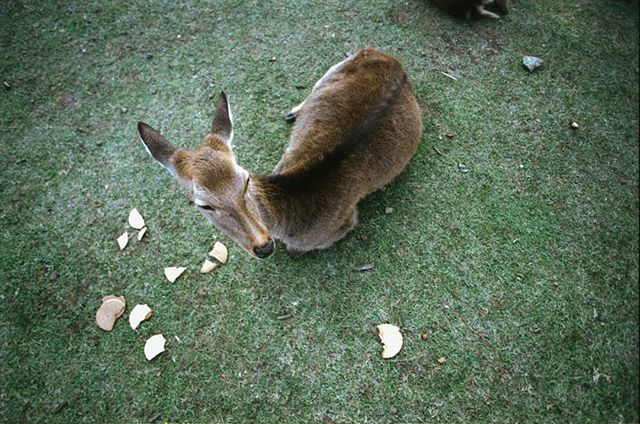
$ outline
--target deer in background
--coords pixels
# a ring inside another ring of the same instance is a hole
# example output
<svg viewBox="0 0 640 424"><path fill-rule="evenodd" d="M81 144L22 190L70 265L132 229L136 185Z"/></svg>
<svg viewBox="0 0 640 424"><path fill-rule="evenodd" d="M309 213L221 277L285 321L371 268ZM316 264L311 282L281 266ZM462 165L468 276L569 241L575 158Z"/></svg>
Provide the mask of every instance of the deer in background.
<svg viewBox="0 0 640 424"><path fill-rule="evenodd" d="M496 19L501 17L496 12L505 15L509 13L509 0L430 0L441 9L459 19L465 19L485 17L496 18ZM487 9L487 7L492 8L493 11Z"/></svg>
<svg viewBox="0 0 640 424"><path fill-rule="evenodd" d="M259 258L265 258L275 250L274 239L282 240L291 254L298 255L317 249L326 249L346 235L357 224L357 204L366 195L383 187L402 171L416 151L421 135L421 113L407 75L398 60L389 55L370 48L365 48L334 66L315 84L309 96L287 114L287 121L295 121L288 147L270 176L253 174L238 165L231 146L233 135L233 120L227 96L222 92L214 114L212 127L199 146L192 150L176 149L159 132L143 122L138 123L139 135L152 157L161 163L190 193L199 210L248 253Z"/></svg>

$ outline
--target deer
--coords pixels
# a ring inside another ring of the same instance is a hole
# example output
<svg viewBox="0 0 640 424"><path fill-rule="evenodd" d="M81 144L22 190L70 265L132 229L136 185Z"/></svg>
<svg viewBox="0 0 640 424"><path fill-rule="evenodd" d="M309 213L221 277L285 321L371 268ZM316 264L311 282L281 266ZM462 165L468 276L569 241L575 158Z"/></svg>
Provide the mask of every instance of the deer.
<svg viewBox="0 0 640 424"><path fill-rule="evenodd" d="M490 17L488 18L499 19L500 15L496 11L504 15L509 14L509 0L430 0L437 6L444 11L459 19L466 20L473 18ZM487 9L487 7L492 8L493 11Z"/></svg>
<svg viewBox="0 0 640 424"><path fill-rule="evenodd" d="M272 173L265 175L250 172L238 164L232 148L233 133L233 117L228 96L222 91L214 111L211 130L195 149L177 149L155 129L143 122L138 123L139 135L149 154L169 171L188 192L200 212L245 251L256 258L266 258L274 252L276 240L282 241L291 255L298 256L310 251L327 249L355 227L358 219L357 204L367 195L382 188L402 172L416 151L421 138L422 126L421 112L408 77L397 58L373 48L364 48L330 68L314 85L308 97L288 112L285 119L294 123L288 145Z"/></svg>

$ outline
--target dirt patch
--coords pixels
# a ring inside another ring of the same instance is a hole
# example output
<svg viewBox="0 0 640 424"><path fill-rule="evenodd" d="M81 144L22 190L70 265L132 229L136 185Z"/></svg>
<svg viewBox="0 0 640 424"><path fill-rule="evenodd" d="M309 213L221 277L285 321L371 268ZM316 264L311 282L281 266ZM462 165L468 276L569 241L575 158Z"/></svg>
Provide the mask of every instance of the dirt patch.
<svg viewBox="0 0 640 424"><path fill-rule="evenodd" d="M80 108L81 103L76 94L69 91L64 91L58 99L58 106L64 109L71 108Z"/></svg>

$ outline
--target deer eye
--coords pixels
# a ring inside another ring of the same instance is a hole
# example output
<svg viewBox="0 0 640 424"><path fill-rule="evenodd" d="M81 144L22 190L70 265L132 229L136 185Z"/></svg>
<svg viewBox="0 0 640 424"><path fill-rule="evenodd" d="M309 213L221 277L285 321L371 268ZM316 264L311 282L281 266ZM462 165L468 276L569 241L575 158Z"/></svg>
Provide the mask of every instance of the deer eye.
<svg viewBox="0 0 640 424"><path fill-rule="evenodd" d="M215 211L215 209L209 205L196 205L200 208L204 210L211 211Z"/></svg>

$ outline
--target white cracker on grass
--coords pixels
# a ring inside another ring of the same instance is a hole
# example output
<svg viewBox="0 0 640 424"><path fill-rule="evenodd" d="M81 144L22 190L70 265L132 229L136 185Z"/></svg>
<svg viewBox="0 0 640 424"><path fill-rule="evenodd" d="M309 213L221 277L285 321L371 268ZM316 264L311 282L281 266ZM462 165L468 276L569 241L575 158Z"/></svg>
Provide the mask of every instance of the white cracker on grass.
<svg viewBox="0 0 640 424"><path fill-rule="evenodd" d="M117 242L120 249L121 250L122 250L127 246L128 242L128 233L126 230L124 233L117 238Z"/></svg>
<svg viewBox="0 0 640 424"><path fill-rule="evenodd" d="M226 246L220 242L216 241L213 248L209 253L209 255L213 257L221 263L224 264L227 262L228 256L228 252Z"/></svg>
<svg viewBox="0 0 640 424"><path fill-rule="evenodd" d="M164 273L167 280L173 283L186 269L186 267L167 267L165 268L164 269Z"/></svg>
<svg viewBox="0 0 640 424"><path fill-rule="evenodd" d="M130 313L129 318L129 322L132 329L137 329L141 322L147 319L151 316L153 312L151 308L146 304L139 304L134 307Z"/></svg>
<svg viewBox="0 0 640 424"><path fill-rule="evenodd" d="M165 346L166 340L162 334L158 334L149 338L146 342L144 348L145 357L150 361L161 353L165 351Z"/></svg>
<svg viewBox="0 0 640 424"><path fill-rule="evenodd" d="M96 313L96 323L98 327L106 331L111 331L116 321L124 312L126 305L126 301L124 297L120 296L119 297L111 295L102 298L102 302Z"/></svg>
<svg viewBox="0 0 640 424"><path fill-rule="evenodd" d="M403 343L403 337L398 327L394 325L390 324L382 324L377 326L379 333L380 339L384 346L382 357L385 359L393 358L395 356L399 353L402 347Z"/></svg>
<svg viewBox="0 0 640 424"><path fill-rule="evenodd" d="M208 273L214 270L217 266L217 264L207 259L206 258L200 270L200 273Z"/></svg>
<svg viewBox="0 0 640 424"><path fill-rule="evenodd" d="M128 222L131 227L135 229L140 230L144 227L145 227L145 223L144 219L137 209L138 208L133 208L130 212L128 219Z"/></svg>

